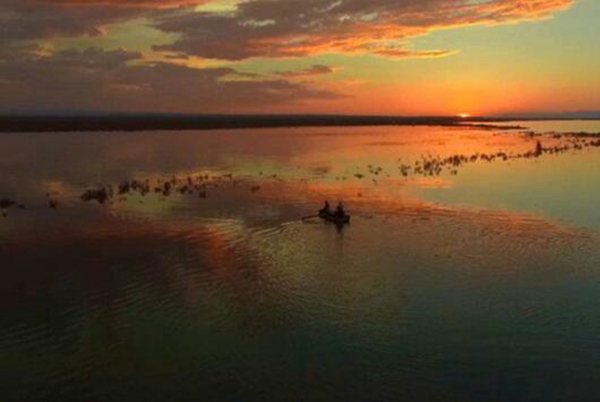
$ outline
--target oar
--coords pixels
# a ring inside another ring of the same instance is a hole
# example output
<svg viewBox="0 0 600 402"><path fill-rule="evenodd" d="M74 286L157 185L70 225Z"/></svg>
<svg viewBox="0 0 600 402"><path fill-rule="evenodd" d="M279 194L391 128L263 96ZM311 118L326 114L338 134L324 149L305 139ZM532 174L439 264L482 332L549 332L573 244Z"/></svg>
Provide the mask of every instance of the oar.
<svg viewBox="0 0 600 402"><path fill-rule="evenodd" d="M318 218L320 216L318 215L313 215L311 216L307 216L302 218L301 220L304 221L308 219Z"/></svg>

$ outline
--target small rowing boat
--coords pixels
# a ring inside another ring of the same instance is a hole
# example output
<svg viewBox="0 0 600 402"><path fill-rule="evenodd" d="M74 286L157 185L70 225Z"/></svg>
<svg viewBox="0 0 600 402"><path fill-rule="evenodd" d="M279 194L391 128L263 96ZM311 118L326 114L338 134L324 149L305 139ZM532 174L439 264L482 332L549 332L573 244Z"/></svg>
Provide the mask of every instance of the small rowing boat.
<svg viewBox="0 0 600 402"><path fill-rule="evenodd" d="M337 216L333 214L325 212L326 211L320 211L318 217L329 222L335 223L337 225L342 225L349 224L350 222L350 215Z"/></svg>

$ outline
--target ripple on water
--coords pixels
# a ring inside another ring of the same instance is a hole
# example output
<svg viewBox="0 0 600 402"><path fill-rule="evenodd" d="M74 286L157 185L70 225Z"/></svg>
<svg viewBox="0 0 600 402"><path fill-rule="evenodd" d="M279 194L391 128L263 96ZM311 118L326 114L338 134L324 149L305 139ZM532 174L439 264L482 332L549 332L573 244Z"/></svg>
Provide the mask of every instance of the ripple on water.
<svg viewBox="0 0 600 402"><path fill-rule="evenodd" d="M565 341L565 334L575 332L574 340L599 331L592 306L598 304L587 287L599 280L593 268L598 261L598 236L534 216L467 209L451 209L428 205L395 206L388 212L379 213L357 206L352 224L341 231L318 220L304 222L281 219L278 224L258 224L240 218L176 220L159 224L130 220L98 230L83 230L58 237L35 236L8 243L12 268L2 289L18 285L25 291L4 298L14 312L2 318L0 351L11 350L16 373L27 374L34 384L50 384L48 390L94 396L111 390L98 388L99 379L114 379L135 371L141 376L176 374L183 385L212 386L231 377L255 380L249 373L261 366L270 373L284 372L281 382L302 371L303 361L326 368L338 367L343 378L371 368L382 377L372 381L393 394L393 381L409 377L418 383L427 372L439 370L450 347L458 362L476 362L490 351L483 346L508 336L519 340L516 349L529 353L534 364ZM45 359L30 378L36 355L42 353ZM578 302L566 303L577 294L565 286L582 287ZM32 249L44 256L45 264L24 252ZM476 339L471 347L460 340L469 334ZM582 346L566 342L569 351ZM51 308L39 310L42 299ZM593 302L582 309L581 300Z"/></svg>

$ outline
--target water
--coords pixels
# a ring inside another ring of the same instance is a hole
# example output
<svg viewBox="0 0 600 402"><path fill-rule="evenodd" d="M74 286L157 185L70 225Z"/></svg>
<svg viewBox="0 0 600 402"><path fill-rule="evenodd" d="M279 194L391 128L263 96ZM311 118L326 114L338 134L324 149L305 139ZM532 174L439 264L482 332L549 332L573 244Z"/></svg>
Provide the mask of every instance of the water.
<svg viewBox="0 0 600 402"><path fill-rule="evenodd" d="M24 204L24 210L12 206L0 220L0 372L0 389L5 400L422 400L596 400L600 394L597 374L600 370L600 212L600 148L591 146L538 156L519 157L542 143L545 149L592 140L547 136L533 137L517 132L411 127L363 127L191 132L14 134L0 135L0 195ZM143 196L134 191L113 197L104 204L79 200L84 191L133 180L150 180L150 193ZM304 216L312 215L325 199L343 199L353 214L351 225L342 229ZM415 173L416 162L455 155L496 155L499 151L511 156L445 167L439 175ZM175 176L179 179L168 197L153 190ZM191 195L178 192L189 176L193 182Z"/></svg>

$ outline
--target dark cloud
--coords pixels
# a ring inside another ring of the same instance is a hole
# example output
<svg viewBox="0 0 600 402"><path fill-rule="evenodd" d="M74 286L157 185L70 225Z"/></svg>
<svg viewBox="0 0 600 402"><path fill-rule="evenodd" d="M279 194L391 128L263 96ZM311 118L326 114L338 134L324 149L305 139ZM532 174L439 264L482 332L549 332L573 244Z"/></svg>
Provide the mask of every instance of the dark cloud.
<svg viewBox="0 0 600 402"><path fill-rule="evenodd" d="M59 36L78 36L83 35L96 36L101 34L104 26L139 16L139 10L131 9L125 9L115 12L109 7L69 7L52 3L27 0L1 0L0 5L0 38L5 41L12 40L34 40Z"/></svg>
<svg viewBox="0 0 600 402"><path fill-rule="evenodd" d="M572 0L485 0L481 1L465 0L251 0L239 4L233 13L196 13L180 10L163 14L155 20L155 26L163 31L180 34L180 38L174 43L154 47L158 50L189 54L205 58L232 60L240 60L253 57L296 57L329 52L342 53L370 53L393 57L438 57L449 53L439 50L420 52L414 52L404 47L402 39L424 34L434 29L476 24L497 24L545 17L572 4Z"/></svg>
<svg viewBox="0 0 600 402"><path fill-rule="evenodd" d="M30 40L63 36L79 36L83 35L94 36L102 34L105 26L112 24L126 21L134 18L151 17L158 11L175 7L191 6L207 2L207 0L0 0L0 37L4 40Z"/></svg>
<svg viewBox="0 0 600 402"><path fill-rule="evenodd" d="M169 8L190 5L197 5L210 2L212 0L37 0L38 3L43 3L61 5L74 6L78 7L85 6L98 6L96 5L131 8Z"/></svg>
<svg viewBox="0 0 600 402"><path fill-rule="evenodd" d="M306 84L289 82L283 79L269 79L251 74L242 74L231 68L205 68L201 69L165 63L143 64L139 54L122 50L106 51L91 49L84 51L68 51L50 55L39 55L24 48L16 59L0 61L0 109L20 109L25 108L48 109L115 109L135 111L171 111L208 112L263 109L270 106L278 106L316 99L339 99L342 95Z"/></svg>
<svg viewBox="0 0 600 402"><path fill-rule="evenodd" d="M136 18L147 18L158 28L166 32L180 34L175 43L154 47L159 50L216 59L240 60L252 57L288 57L330 52L343 53L372 53L392 57L438 57L447 53L439 51L414 52L404 47L402 39L426 33L433 29L481 23L493 24L544 17L571 4L573 0L319 0L251 0L240 2L234 12L195 12L193 6L212 0L1 0L0 5L0 37L3 41L14 40L32 40L62 36L103 35L106 26Z"/></svg>
<svg viewBox="0 0 600 402"><path fill-rule="evenodd" d="M298 79L333 72L334 67L319 65L296 71L277 71L270 77L241 73L232 68L193 68L180 63L192 63L192 57L237 61L255 57L280 58L328 53L367 54L398 58L417 57L441 57L452 53L445 50L413 50L408 46L409 38L437 29L476 24L496 24L542 18L570 5L574 0L248 0L239 3L232 12L196 12L194 6L209 1L200 0L0 0L0 108L75 108L207 112L218 111L255 110L313 100L336 99L342 95ZM148 63L141 54L121 50L109 51L95 49L55 53L37 46L41 41L59 37L101 36L109 25L144 18L154 27L177 38L173 43L152 47L165 62Z"/></svg>

